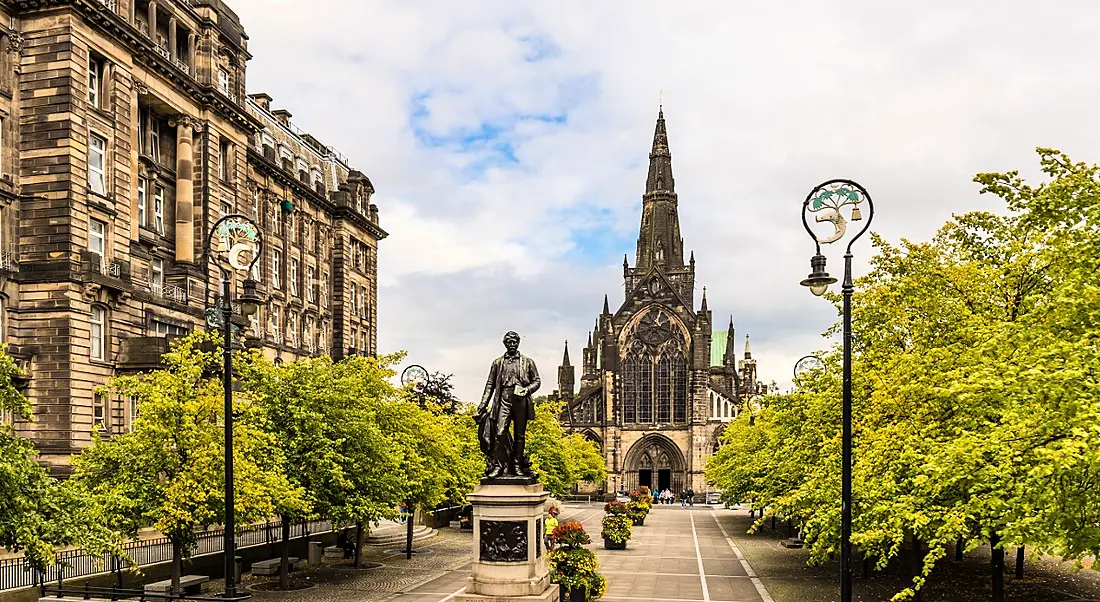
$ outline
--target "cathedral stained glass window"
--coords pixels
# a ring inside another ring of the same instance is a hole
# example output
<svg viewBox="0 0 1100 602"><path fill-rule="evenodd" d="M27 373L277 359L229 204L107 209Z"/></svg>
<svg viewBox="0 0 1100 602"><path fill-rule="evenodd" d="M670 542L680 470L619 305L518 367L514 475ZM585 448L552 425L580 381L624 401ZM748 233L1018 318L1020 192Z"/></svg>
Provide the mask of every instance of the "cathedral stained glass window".
<svg viewBox="0 0 1100 602"><path fill-rule="evenodd" d="M632 332L628 334L628 341L623 359L622 415L624 423L650 424L655 423L685 423L687 419L687 340L680 328L672 321L676 319L662 308L652 308L639 319Z"/></svg>

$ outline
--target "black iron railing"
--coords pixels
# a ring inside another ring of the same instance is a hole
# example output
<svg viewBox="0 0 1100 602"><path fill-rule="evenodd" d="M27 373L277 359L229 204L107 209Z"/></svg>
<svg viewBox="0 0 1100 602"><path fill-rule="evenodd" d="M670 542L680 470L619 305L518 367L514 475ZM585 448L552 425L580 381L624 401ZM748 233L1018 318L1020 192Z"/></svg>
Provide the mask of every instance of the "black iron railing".
<svg viewBox="0 0 1100 602"><path fill-rule="evenodd" d="M65 580L115 572L120 573L134 566L139 567L168 562L172 559L172 546L169 537L129 541L122 546L133 562L111 556L96 556L77 549L62 551L57 554L57 563L41 572L34 570L28 561L22 556L0 560L0 591L27 587L51 585L51 594L61 589ZM269 521L248 526L236 534L236 545L237 549L279 542L281 538L280 522ZM192 557L220 553L224 550L224 529L212 529L198 534L196 544L190 552ZM333 531L333 522L326 520L292 523L290 531L291 540L312 535ZM189 600L201 600L201 598L188 596ZM151 599L157 596L145 595Z"/></svg>

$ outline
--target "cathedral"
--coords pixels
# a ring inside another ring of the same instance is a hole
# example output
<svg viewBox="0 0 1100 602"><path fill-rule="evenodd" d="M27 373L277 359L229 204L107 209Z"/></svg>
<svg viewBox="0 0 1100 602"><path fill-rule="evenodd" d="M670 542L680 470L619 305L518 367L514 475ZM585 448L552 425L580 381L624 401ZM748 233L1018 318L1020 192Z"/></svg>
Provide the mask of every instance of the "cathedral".
<svg viewBox="0 0 1100 602"><path fill-rule="evenodd" d="M624 255L623 271L625 300L614 313L610 309L607 295L582 354L580 385L576 391L576 369L569 360L568 342L558 372L557 398L569 403L561 421L571 431L581 433L599 446L605 458L609 480L591 487L608 491L631 490L640 486L676 492L692 489L700 496L707 490L704 471L726 422L736 417L745 401L768 388L759 383L747 336L741 360L736 359L732 317L726 329L714 330L712 312L708 309L705 288L696 307L694 253L685 261L666 125L662 109L658 115L649 162L635 263L632 268Z"/></svg>

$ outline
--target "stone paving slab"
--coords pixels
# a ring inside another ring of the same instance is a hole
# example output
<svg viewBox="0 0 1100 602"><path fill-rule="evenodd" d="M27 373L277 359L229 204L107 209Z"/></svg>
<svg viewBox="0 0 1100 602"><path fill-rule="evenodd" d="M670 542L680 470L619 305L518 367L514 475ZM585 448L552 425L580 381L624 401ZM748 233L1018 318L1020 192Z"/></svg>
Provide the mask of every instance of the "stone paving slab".
<svg viewBox="0 0 1100 602"><path fill-rule="evenodd" d="M627 550L605 550L599 537L603 504L563 504L561 518L580 520L594 541L590 547L596 554L608 582L608 590L603 599L610 602L773 602L770 597L762 596L754 580L747 576L744 566L714 519L715 513L730 512L703 507L656 506L644 526L634 527ZM364 561L383 563L380 568L356 571L341 563L310 568L293 576L318 583L316 588L293 592L256 592L252 595L258 602L451 602L455 595L462 592L471 567L472 533L442 528L437 537L417 544L432 551L409 560L383 550L364 548Z"/></svg>

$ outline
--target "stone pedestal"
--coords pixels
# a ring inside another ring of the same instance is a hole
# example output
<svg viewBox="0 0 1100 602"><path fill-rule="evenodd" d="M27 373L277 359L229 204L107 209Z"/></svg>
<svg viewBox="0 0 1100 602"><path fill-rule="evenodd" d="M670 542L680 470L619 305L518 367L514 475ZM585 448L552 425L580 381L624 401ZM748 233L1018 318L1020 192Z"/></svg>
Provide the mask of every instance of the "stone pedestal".
<svg viewBox="0 0 1100 602"><path fill-rule="evenodd" d="M545 505L550 493L543 491L542 484L483 484L466 497L473 506L474 550L474 561L465 592L455 597L458 602L519 601L558 602L559 588L550 582L543 536L544 532Z"/></svg>

